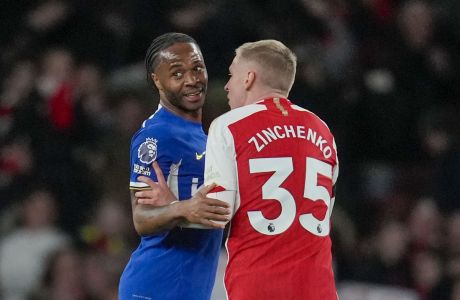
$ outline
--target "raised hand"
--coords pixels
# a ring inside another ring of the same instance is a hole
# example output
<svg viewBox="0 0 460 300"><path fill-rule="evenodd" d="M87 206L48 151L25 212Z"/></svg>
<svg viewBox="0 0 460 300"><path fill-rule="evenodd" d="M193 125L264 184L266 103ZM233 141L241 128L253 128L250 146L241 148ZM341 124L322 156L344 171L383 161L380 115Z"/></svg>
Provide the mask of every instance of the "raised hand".
<svg viewBox="0 0 460 300"><path fill-rule="evenodd" d="M137 199L137 204L144 204L158 206L162 206L167 205L178 199L172 193L167 184L162 171L157 162L155 161L151 164L155 172L158 182L153 181L151 178L144 176L139 176L138 180L145 183L149 185L150 190L145 190L139 191L134 194Z"/></svg>
<svg viewBox="0 0 460 300"><path fill-rule="evenodd" d="M200 224L210 228L224 228L226 224L230 219L231 210L229 204L223 201L211 198L207 198L206 196L215 186L215 184L211 184L200 188L191 199L178 203L178 209L181 209L181 214L186 220L185 227L191 224Z"/></svg>

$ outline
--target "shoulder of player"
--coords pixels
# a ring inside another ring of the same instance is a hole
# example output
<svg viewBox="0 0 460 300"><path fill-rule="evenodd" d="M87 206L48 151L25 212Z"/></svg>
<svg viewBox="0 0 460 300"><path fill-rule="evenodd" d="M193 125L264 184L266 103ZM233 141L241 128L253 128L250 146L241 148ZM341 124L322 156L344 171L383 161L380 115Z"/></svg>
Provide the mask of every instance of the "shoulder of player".
<svg viewBox="0 0 460 300"><path fill-rule="evenodd" d="M250 105L246 105L229 111L223 114L217 118L212 122L215 126L219 125L220 126L227 126L239 121L253 114L266 109L265 105L251 104Z"/></svg>
<svg viewBox="0 0 460 300"><path fill-rule="evenodd" d="M325 121L321 119L318 115L313 112L309 110L294 104L291 105L292 109L302 112L303 112L309 115L314 119L315 119L321 123L329 129L329 127Z"/></svg>
<svg viewBox="0 0 460 300"><path fill-rule="evenodd" d="M143 127L136 132L133 136L131 144L135 146L145 142L147 140L151 140L157 142L159 141L166 142L172 139L173 136L171 126L167 126L164 124L157 123L153 123L148 126Z"/></svg>
<svg viewBox="0 0 460 300"><path fill-rule="evenodd" d="M319 118L316 114L311 111L307 109L302 107L295 104L291 104L291 108L297 111L303 112L309 114L310 114L318 118Z"/></svg>

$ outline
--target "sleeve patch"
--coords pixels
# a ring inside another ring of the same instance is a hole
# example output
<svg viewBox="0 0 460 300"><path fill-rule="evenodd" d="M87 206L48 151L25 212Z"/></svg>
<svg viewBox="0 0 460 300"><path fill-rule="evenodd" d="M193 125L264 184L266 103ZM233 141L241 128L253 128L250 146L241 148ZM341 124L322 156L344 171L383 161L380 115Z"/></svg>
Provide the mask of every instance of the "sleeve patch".
<svg viewBox="0 0 460 300"><path fill-rule="evenodd" d="M134 163L133 170L134 173L146 176L150 176L151 174L151 172L150 167L142 166Z"/></svg>
<svg viewBox="0 0 460 300"><path fill-rule="evenodd" d="M142 163L149 164L151 164L156 159L157 155L157 140L152 138L146 138L145 142L144 142L139 146L138 151L138 157Z"/></svg>

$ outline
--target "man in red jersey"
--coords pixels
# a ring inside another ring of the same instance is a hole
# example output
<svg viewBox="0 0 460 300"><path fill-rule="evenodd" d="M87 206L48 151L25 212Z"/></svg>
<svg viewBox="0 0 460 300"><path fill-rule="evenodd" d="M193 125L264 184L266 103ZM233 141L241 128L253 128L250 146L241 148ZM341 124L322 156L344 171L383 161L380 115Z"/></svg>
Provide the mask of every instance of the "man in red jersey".
<svg viewBox="0 0 460 300"><path fill-rule="evenodd" d="M221 199L232 205L233 214L227 242L228 260L224 282L229 300L252 300L265 299L288 300L338 300L333 274L330 232L330 219L335 198L334 188L338 175L338 160L334 137L325 123L313 113L291 103L287 97L294 81L296 69L296 57L284 44L274 40L262 40L240 46L230 67L230 78L225 87L232 110L214 120L210 127L206 149L205 174L205 185L218 184L206 197ZM160 189L158 184L150 183L152 189ZM143 195L147 198L156 198L151 195Z"/></svg>
<svg viewBox="0 0 460 300"><path fill-rule="evenodd" d="M205 184L217 183L218 187L208 197L224 200L234 207L227 243L228 261L224 282L230 300L277 299L297 299L320 300L337 299L332 264L330 229L330 218L334 202L334 187L338 174L338 161L334 137L325 123L316 115L291 103L287 97L294 81L296 68L296 57L286 46L276 40L264 40L244 44L236 50L236 55L229 69L230 77L225 87L231 110L213 121L210 128L206 149Z"/></svg>

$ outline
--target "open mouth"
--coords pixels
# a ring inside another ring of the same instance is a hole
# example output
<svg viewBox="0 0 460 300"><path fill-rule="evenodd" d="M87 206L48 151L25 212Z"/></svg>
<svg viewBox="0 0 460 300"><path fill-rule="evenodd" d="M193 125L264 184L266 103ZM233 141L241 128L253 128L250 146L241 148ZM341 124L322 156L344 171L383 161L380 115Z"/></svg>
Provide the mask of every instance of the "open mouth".
<svg viewBox="0 0 460 300"><path fill-rule="evenodd" d="M203 89L200 89L196 91L192 91L188 93L184 93L185 98L186 98L190 101L197 101L201 100L203 92Z"/></svg>

